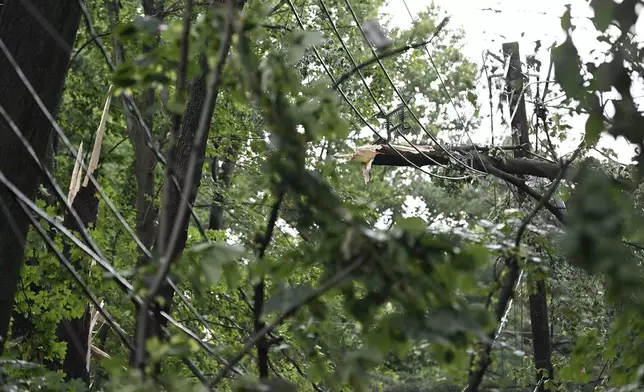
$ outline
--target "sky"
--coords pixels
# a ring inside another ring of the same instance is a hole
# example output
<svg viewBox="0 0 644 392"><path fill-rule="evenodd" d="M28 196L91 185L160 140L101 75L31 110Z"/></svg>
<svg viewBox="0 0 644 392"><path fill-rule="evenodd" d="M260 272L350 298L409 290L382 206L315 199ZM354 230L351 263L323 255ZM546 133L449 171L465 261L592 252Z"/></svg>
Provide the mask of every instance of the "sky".
<svg viewBox="0 0 644 392"><path fill-rule="evenodd" d="M576 28L572 35L583 62L592 61L595 57L590 53L594 49L601 49L595 40L597 33L589 18L594 15L586 0L432 0L443 12L439 17L450 16L449 29L461 28L465 31L464 53L470 60L481 66L482 54L487 50L501 54L501 45L506 42L519 42L524 62L526 53L533 53L536 40L541 40L541 49L536 57L542 62L541 80L545 80L550 59L548 49L554 43L562 41L565 37L560 18L564 14L566 4L570 4L574 24ZM388 0L381 12L391 16L391 22L395 27L410 28L412 20L405 7L403 0ZM603 135L597 147L612 148L617 154L617 160L625 164L630 164L634 148L622 139L617 140L609 135ZM581 139L585 126L586 116L580 115L573 118L568 122L573 128L568 139L562 143L558 152L562 155L574 151ZM418 216L425 219L431 214L420 198L409 195L405 204L406 216ZM490 130L489 119L483 118L478 129L474 129L470 134L475 143L490 144ZM483 117L489 115L487 80L482 77L477 86ZM405 0L414 17L433 2L430 0ZM508 135L510 130L500 124L500 116L495 112L495 135L503 134ZM644 103L644 86L634 86L633 97L641 96L641 103ZM636 34L640 37L644 35L644 18L640 18L636 26ZM375 226L385 229L389 223L389 216L384 214ZM442 219L431 219L444 225L453 226L453 222ZM457 113L463 118L468 119L472 113ZM532 107L528 104L528 113L532 113ZM601 155L591 152L591 154L601 159ZM464 138L463 144L469 140ZM365 128L364 133L370 134Z"/></svg>
<svg viewBox="0 0 644 392"><path fill-rule="evenodd" d="M541 40L542 48L537 55L543 64L541 81L545 79L549 62L548 48L555 42L560 42L566 37L560 26L560 18L565 10L565 4L571 4L573 23L578 27L573 33L573 40L579 51L583 61L594 59L590 52L594 48L600 49L595 41L596 31L588 18L593 16L593 11L588 5L587 0L541 0L529 1L507 0L433 0L451 18L449 24L450 28L463 28L465 35L464 53L471 60L481 65L482 53L487 50L500 54L502 43L515 41L520 44L522 55L533 52L536 40ZM392 16L392 24L402 27L410 27L412 20L401 0L390 0L382 11ZM630 163L634 150L623 139L615 140L611 135L605 135L597 146L612 148L617 152L619 161L623 163ZM472 132L472 138L477 142L489 142L489 121L482 121L481 128ZM484 117L489 113L487 98L487 81L483 77L478 84ZM581 133L577 132L561 145L560 153L572 152L580 141ZM407 4L414 16L431 4L431 0L407 0ZM584 131L585 116L577 116L571 122L572 128ZM636 27L636 32L640 37L644 32L644 18L640 18ZM636 86L634 96L644 95L644 86ZM500 122L495 128L495 134L501 127ZM528 113L533 109L528 106ZM463 116L468 119L469 114Z"/></svg>

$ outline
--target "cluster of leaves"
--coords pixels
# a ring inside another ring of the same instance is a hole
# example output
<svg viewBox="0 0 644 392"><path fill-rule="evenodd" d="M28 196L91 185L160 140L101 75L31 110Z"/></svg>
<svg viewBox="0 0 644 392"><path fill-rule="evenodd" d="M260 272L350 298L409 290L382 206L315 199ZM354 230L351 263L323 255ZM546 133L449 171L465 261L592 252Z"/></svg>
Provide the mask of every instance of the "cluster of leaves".
<svg viewBox="0 0 644 392"><path fill-rule="evenodd" d="M577 112L588 114L585 133L585 143L588 148L595 147L604 130L615 137L622 137L638 147L637 165L627 176L636 184L627 189L611 180L606 173L614 170L611 165L588 164L579 170L575 188L570 199L570 218L563 244L562 250L568 261L588 272L606 277L593 285L612 302L602 305L595 302L593 297L580 298L586 305L571 314L583 324L573 327L567 326L565 331L574 335L572 353L562 361L562 379L577 383L603 384L608 376L610 386L641 389L640 356L637 352L641 310L642 287L641 256L637 243L629 240L640 237L642 217L637 187L641 179L643 135L638 131L643 117L632 95L632 87L641 80L641 45L637 44L631 31L636 21L638 1L592 0L590 4L595 14L592 20L599 33L598 42L608 47L603 61L583 64L571 36L573 29L570 7L562 18L562 27L567 35L566 41L552 50L556 80ZM604 93L618 92L618 98L604 99ZM590 285L595 279L588 276ZM615 350L622 350L618 355Z"/></svg>
<svg viewBox="0 0 644 392"><path fill-rule="evenodd" d="M469 348L498 328L487 309L498 286L498 261L515 252L514 236L527 212L516 208L510 192L501 201L498 181L481 178L469 183L433 182L410 170L386 169L366 187L357 168L336 164L333 153L373 138L359 132L362 126L341 101L310 48L314 44L335 75L352 67L320 7L304 5L303 22L307 29L328 31L322 34L299 31L287 4L269 16L266 7L251 1L237 25L237 37L224 73L207 148L207 157L233 160L238 170L229 186L204 175L195 206L197 219L207 221L209 206L218 202L225 211L226 228L207 231L205 242L196 226L189 227L187 249L171 271L182 292L206 323L196 319L192 310L178 302L172 308L173 317L215 349L212 356L172 325L170 340L147 342L151 359L165 370L155 378L145 378L128 366L129 353L104 325L96 334L96 344L112 358L92 363L92 390L205 390L181 360L189 359L210 378L223 366L221 358L234 358L256 331L256 321L248 292L263 279L268 287L261 321L271 323L286 313L292 316L269 332L271 379L257 380L253 354L242 357L237 366L247 375L221 381L219 390L366 390L383 387L390 391L423 390L462 390L470 364ZM641 258L624 241L638 242L641 201L638 193L617 188L601 167L577 169L576 185L568 188L569 217L564 237L542 215L532 222L518 258L529 277L527 288L519 289L512 316L494 351L489 387L533 388L535 369L526 352L531 352L528 317L517 316L529 307L521 298L531 294L533 281L547 278L557 383L548 386L565 390L589 383L636 387L642 358ZM58 120L75 144L91 145L90 122L97 122L108 78L121 90L135 94L152 87L161 103L147 108L156 123L154 133L164 146L173 113L183 113L186 99L174 89L181 52L183 20L170 14L165 21L138 15L138 2L121 1L123 22L112 34L129 51L137 53L110 74L98 50L86 50L71 66ZM590 112L586 133L587 146L594 145L608 122L608 131L642 147L641 116L629 92L641 54L627 33L613 39L603 36L611 45L612 61L583 67L570 37L553 51L557 83L580 112ZM55 328L60 320L81 317L88 302L35 233L30 233L21 291L16 302L10 356L46 364L63 361L67 347L58 341ZM105 192L132 225L136 225L136 152L128 142L128 124L118 104L109 122L99 178ZM445 120L450 100L443 90L434 89L438 77L421 50L384 60L404 95L419 94L434 104L418 99L413 105L430 132L459 129L463 125ZM476 69L459 51L460 32L445 32L437 38L434 60L455 101L478 107L472 91ZM139 252L109 208L101 201L98 222L90 234L109 255L114 266L128 278L132 277ZM220 34L206 10L194 20L189 36L188 78L200 75L199 55L204 52L211 67L220 44ZM92 289L107 305L125 331L134 331L136 309L129 298L94 265L89 275ZM3 365L2 382L26 390L80 390L81 386L64 384L61 374ZM593 0L596 27L604 33L615 22L623 33L633 26L636 1ZM341 1L327 1L334 23L358 64L371 56L352 20ZM391 110L397 99L383 70L372 66L362 72L375 98ZM429 8L410 31L392 31L393 41L403 44L425 39L437 25L436 8ZM342 86L348 97L368 119L379 111L357 76ZM257 232L263 232L273 202L282 199L280 219L265 257L257 257ZM607 117L597 95L614 87L621 95L614 116ZM55 160L59 182L68 184L74 157L60 151ZM405 203L412 194L428 206L424 217L405 218ZM383 2L374 0L355 4L359 16L375 17ZM91 14L99 31L109 29L107 10L97 5ZM460 218L462 226L443 230L432 228L446 217ZM52 215L59 213L45 190L38 201ZM408 131L412 141L427 142L427 135L414 126ZM373 229L385 213L390 215L390 230ZM71 253L74 262L88 262L77 249ZM572 27L569 12L561 23L568 32ZM568 131L563 124L552 128L560 136Z"/></svg>

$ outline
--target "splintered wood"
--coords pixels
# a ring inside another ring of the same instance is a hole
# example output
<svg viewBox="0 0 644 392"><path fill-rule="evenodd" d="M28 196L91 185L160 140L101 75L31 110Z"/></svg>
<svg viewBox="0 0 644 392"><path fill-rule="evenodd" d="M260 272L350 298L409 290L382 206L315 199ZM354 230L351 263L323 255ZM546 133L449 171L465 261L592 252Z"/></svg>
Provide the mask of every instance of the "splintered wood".
<svg viewBox="0 0 644 392"><path fill-rule="evenodd" d="M375 145L368 145L357 147L355 148L353 153L347 154L336 154L335 157L342 159L347 159L351 161L362 163L363 165L362 171L365 184L369 183L371 179L371 170L374 160L380 155L384 155L389 154L389 150L395 150L402 154L417 154L434 152L435 148L432 146L416 146L416 147L401 145L383 145L377 144Z"/></svg>

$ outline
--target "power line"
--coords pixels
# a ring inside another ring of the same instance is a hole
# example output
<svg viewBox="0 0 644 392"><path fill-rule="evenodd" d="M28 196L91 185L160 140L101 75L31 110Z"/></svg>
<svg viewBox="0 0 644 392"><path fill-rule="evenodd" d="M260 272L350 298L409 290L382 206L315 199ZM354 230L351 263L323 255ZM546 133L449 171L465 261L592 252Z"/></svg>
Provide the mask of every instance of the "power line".
<svg viewBox="0 0 644 392"><path fill-rule="evenodd" d="M435 142L439 148L455 161L467 169L486 176L488 173L476 169L460 160L443 146L424 126L416 115L411 109L398 89L380 59L377 60L377 61L385 76L397 95L401 99L403 104L412 115L423 131L429 136L431 140ZM349 0L345 0L345 2L364 39L371 50L374 57L377 57L377 53L370 43L368 38ZM479 154L479 158L485 170L485 167Z"/></svg>
<svg viewBox="0 0 644 392"><path fill-rule="evenodd" d="M152 258L152 254L140 240L104 192L102 188L91 173L88 173L90 180L118 220L134 240L137 246L148 258ZM20 68L11 57L9 52L3 49L4 53L9 59L14 69L19 75L48 118L53 127L61 138L68 149L75 156L77 152L71 144L53 118L39 101L39 98L24 76ZM124 93L123 95L126 99L126 103L130 104L144 130L146 130L150 142L149 146L156 153L157 161L167 165L160 152L154 144L151 132L144 121L138 108L132 99ZM87 26L93 39L99 47L108 65L112 71L115 69L105 49L95 31L89 17L89 13L83 1L79 0L79 3L84 13ZM42 16L39 12L31 7L27 7L28 11L45 27L49 34L55 33L60 38L58 41L65 43L64 50L68 46L60 36ZM187 298L179 293L180 300L202 323L210 331L208 326L204 321L203 317L187 299ZM204 240L209 241L204 229L196 214L192 206L187 206ZM171 178L178 190L183 199L183 192L175 176L171 173ZM173 289L177 289L176 284L167 276L166 280ZM81 161L81 168L86 169L85 163ZM73 214L76 214L72 207L68 207Z"/></svg>
<svg viewBox="0 0 644 392"><path fill-rule="evenodd" d="M22 71L13 58L2 41L0 41L0 46L14 68L29 91L61 139L71 153L75 154L76 150L64 133L51 114L43 104L38 95L24 75ZM106 203L115 214L118 220L130 234L137 244L140 249L150 257L149 250L141 243L139 239L116 208L112 203L92 174L88 176ZM99 264L113 274L114 270L110 271L109 265L97 246L92 240L85 228L81 225L81 227L87 236L85 239L96 252L91 251L90 255L94 254L92 257L103 262ZM160 162L165 165L165 162L159 151L150 139L150 146L156 152ZM104 55L109 65L110 63L109 57L99 40L96 40ZM140 115L136 106L129 96L125 96L127 102L131 104L135 112ZM132 291L131 286L124 280L120 282L127 291ZM151 138L151 133L144 121L141 121L142 128L148 132L146 132ZM76 245L79 246L87 253L90 249L85 247L80 241L75 241ZM66 206L74 216L75 210L71 207L66 205ZM189 301L185 301L186 305L192 310L194 310ZM453 179L432 174L433 173L427 173L431 175L442 178ZM175 324L185 332L186 328L180 325ZM86 169L85 164L82 163L83 169ZM70 238L75 238L73 235L69 234ZM163 315L170 320L169 315ZM86 21L90 26L92 22ZM355 111L355 106L351 105ZM116 273L115 277L120 276ZM183 301L186 299L181 296Z"/></svg>
<svg viewBox="0 0 644 392"><path fill-rule="evenodd" d="M413 167L430 176L447 180L462 180L470 178L470 176L452 177L443 176L426 171L412 162L388 142L384 143L388 146ZM375 135L384 140L382 137L364 117L355 106L348 98L342 89L338 86L337 88L343 98L359 118ZM323 59L316 47L312 44L312 48L318 60L333 83L337 86L337 82L326 63ZM291 0L287 0L300 28L305 29L304 25L301 20L299 14L295 8ZM416 146L412 144L412 147L418 151L421 155L425 155Z"/></svg>
<svg viewBox="0 0 644 392"><path fill-rule="evenodd" d="M107 260L100 251L100 249L93 240L80 220L74 208L68 204L66 199L51 174L42 164L28 142L24 137L22 133L8 115L2 107L2 114L10 125L10 127L19 138L36 163L50 181L56 192L58 197L65 207L72 215L78 224L81 235L90 246L95 249L101 259ZM46 107L18 64L15 60L2 39L0 39L0 49L11 64L13 69L17 74L38 105L41 110L70 152L75 155L78 153L49 111ZM90 180L110 209L115 215L120 224L126 229L137 245L144 253L147 257L152 258L151 253L140 240L118 210L111 201L93 175L87 171L87 167L85 163L81 161L81 166L87 173ZM191 310L195 309L192 305L184 301L185 297L180 295L183 303ZM195 314L198 318L203 316Z"/></svg>
<svg viewBox="0 0 644 392"><path fill-rule="evenodd" d="M67 149L73 156L77 156L77 151L66 136L51 114L44 105L15 60L2 41L0 47L12 65L15 71L19 76L47 118ZM151 254L125 220L106 194L92 173L88 173L88 177L119 222L134 240L137 246L148 258L152 258ZM149 142L148 147L152 149L156 156L157 161L164 165L167 164L162 154L154 142L151 131L144 120L140 111L131 97L122 92L122 96L132 112L134 112L138 122L145 132ZM92 38L101 51L109 68L114 72L115 68L100 39L94 29L85 6L83 2L79 0L85 14L86 22L89 27ZM50 23L33 7L29 7L28 10L50 34L55 33L58 37L62 39L59 33L52 28ZM203 238L207 240L207 235L193 208L189 209L199 231ZM172 175L171 179L181 194L182 191L176 176ZM81 168L87 172L87 165L81 160ZM66 50L69 45L65 44L62 48ZM30 0L20 0L24 3L28 3Z"/></svg>
<svg viewBox="0 0 644 392"><path fill-rule="evenodd" d="M75 156L77 152L63 131L43 103L36 91L28 80L2 40L0 40L0 48L11 63L13 68L40 108L69 151ZM82 232L87 234L86 240L97 252L92 251L70 233L66 231L66 236L70 238L78 247L93 258L113 276L117 278L121 278L120 283L125 292L137 302L141 302L140 298L133 294L133 287L111 267L89 235L82 222L76 219ZM143 244L105 193L93 174L88 173L88 177L110 209L116 216L119 221L134 240L137 245L146 256L152 258L151 253ZM157 161L165 165L166 161L152 139L151 131L143 119L140 111L131 97L123 94L126 103L130 105L143 129L145 130L150 142L148 146L156 153ZM204 343L194 332L175 320L165 312L161 312L161 316L195 340L211 355L218 355L215 351ZM95 42L101 51L111 69L115 69L100 39L96 34L83 1L78 1L85 15L86 23ZM179 292L180 301L201 321L203 326L214 335L214 333L204 321L204 317L199 313L186 297ZM40 13L33 13L34 9L28 8L34 17L45 27L49 34L53 33L60 36L43 17ZM209 241L191 205L187 205L203 238ZM43 216L50 224L65 232L65 228L57 224L56 220L48 219ZM171 177L183 198L182 191L175 176ZM64 197L63 202L73 217L76 213L72 207L66 205ZM167 276L166 281L177 291L177 285ZM32 156L40 167L44 168L36 156ZM80 166L87 172L87 167L83 161ZM217 357L220 362L227 364L225 359ZM22 132L16 127L17 132L22 136ZM242 374L236 367L235 373ZM26 149L31 147L27 141ZM30 0L21 0L25 3Z"/></svg>
<svg viewBox="0 0 644 392"><path fill-rule="evenodd" d="M30 216L29 211L33 212L61 233L86 254L91 257L108 273L115 279L121 289L136 303L140 305L142 301L140 297L134 292L134 287L114 268L100 252L100 249L92 250L77 238L66 228L59 222L41 209L25 195L0 171L0 183L6 187L23 207L28 209L26 214ZM208 345L195 333L181 323L173 319L170 315L165 312L160 312L161 316L198 343L199 345L225 365L229 362L222 358ZM51 238L46 232L42 232L43 239ZM59 261L64 264L64 259L59 258ZM238 369L234 370L239 374L241 373ZM56 254L57 258L60 255Z"/></svg>
<svg viewBox="0 0 644 392"><path fill-rule="evenodd" d="M469 142L474 145L473 141L470 134L467 129L467 125L464 120L457 108L451 95L448 90L443 78L437 67L429 50L426 45L422 45L424 50L428 56L429 60L437 75L440 83L445 92L457 116L464 128L463 127L464 132L468 137ZM403 3L411 19L415 25L416 21L408 6L406 0L403 0ZM485 165L482 160L478 151L475 149L478 158L481 163L483 168L485 168Z"/></svg>
<svg viewBox="0 0 644 392"><path fill-rule="evenodd" d="M334 32L348 56L354 68L357 72L364 85L367 90L383 116L387 116L365 79L356 61L341 36L323 0L319 0L322 10L326 15ZM426 158L438 166L443 167L447 167L437 162L417 148L415 149ZM396 129L399 135L408 143L413 146L415 145L410 141L407 138L399 129ZM388 147L393 147L388 143Z"/></svg>
<svg viewBox="0 0 644 392"><path fill-rule="evenodd" d="M168 165L157 145L154 143L154 139L151 131L144 120L142 114L131 97L124 93L122 95L125 99L126 103L130 105L132 110L136 115L137 120L146 133L149 141L148 145L153 151L157 157L157 161L161 162L164 166ZM90 34L103 56L110 69L114 72L115 68L100 38L94 28L89 11L84 0L78 0L79 5L84 15L85 23ZM209 240L202 225L195 212L188 203L188 208L195 221L197 227L205 241ZM170 179L174 184L181 197L180 200L188 200L183 196L186 190L181 187L175 175L168 171ZM184 185L190 185L192 178L188 175L184 181ZM180 211L183 205L179 205Z"/></svg>
<svg viewBox="0 0 644 392"><path fill-rule="evenodd" d="M385 116L386 114L373 92L366 81L364 76L359 68L357 63L346 45L339 32L337 27L334 22L323 0L319 0L321 8L327 17L331 26L331 27L342 46L345 51L349 57L354 69L356 69L359 76L364 86L367 90L372 99L375 103L381 115Z"/></svg>

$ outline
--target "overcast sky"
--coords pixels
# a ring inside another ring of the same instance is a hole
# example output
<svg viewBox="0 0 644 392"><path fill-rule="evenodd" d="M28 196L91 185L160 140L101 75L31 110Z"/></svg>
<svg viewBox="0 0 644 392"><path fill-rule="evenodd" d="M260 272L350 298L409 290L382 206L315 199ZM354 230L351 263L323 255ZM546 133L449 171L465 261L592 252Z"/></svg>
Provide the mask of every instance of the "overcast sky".
<svg viewBox="0 0 644 392"><path fill-rule="evenodd" d="M529 1L507 0L433 0L441 9L451 16L450 27L455 28L462 27L466 33L465 53L470 59L480 65L483 51L488 50L499 53L503 42L518 41L523 55L533 52L536 40L541 40L542 48L538 56L544 66L542 80L545 76L549 62L549 55L547 50L553 42L561 41L565 36L560 26L560 17L565 10L565 4L571 4L573 21L577 28L573 34L573 39L579 50L583 60L587 61L593 59L589 52L594 48L599 49L595 40L597 34L589 18L594 14L586 0L541 0ZM390 0L383 11L393 16L392 23L399 26L409 27L412 22L402 0ZM629 163L633 149L622 140L617 141L610 136L604 136L599 147L610 147L618 151L620 162ZM431 0L407 0L407 4L414 15L431 4ZM483 121L481 129L474 132L476 142L485 141L489 133L489 122ZM483 108L488 107L487 98L487 81L483 77L479 83ZM580 140L578 133L562 146L563 153L572 151ZM586 118L579 116L572 124L575 128L583 131ZM644 18L640 18L637 25L637 32L644 32ZM495 125L495 133L499 133ZM487 115L488 109L482 114ZM640 85L639 90L644 91Z"/></svg>

